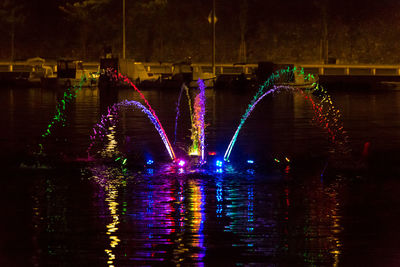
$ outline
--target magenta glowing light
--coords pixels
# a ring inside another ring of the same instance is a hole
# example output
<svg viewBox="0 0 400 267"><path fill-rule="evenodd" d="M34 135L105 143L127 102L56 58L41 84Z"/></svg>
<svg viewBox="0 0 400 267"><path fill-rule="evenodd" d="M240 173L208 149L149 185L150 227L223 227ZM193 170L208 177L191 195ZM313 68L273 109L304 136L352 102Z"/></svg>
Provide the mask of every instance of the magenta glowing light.
<svg viewBox="0 0 400 267"><path fill-rule="evenodd" d="M199 88L199 92L195 98L194 105L194 110L192 128L192 136L191 136L193 143L189 150L189 154L194 155L200 155L202 163L205 163L205 112L206 114L205 107L206 98L205 95L205 86L203 81L200 78L198 81Z"/></svg>
<svg viewBox="0 0 400 267"><path fill-rule="evenodd" d="M178 163L179 166L182 167L186 165L186 162L183 160L179 160Z"/></svg>
<svg viewBox="0 0 400 267"><path fill-rule="evenodd" d="M194 101L198 102L198 109L196 118L198 122L199 136L200 143L201 157L202 162L206 161L205 160L205 112L206 114L205 105L206 100L205 93L205 86L203 80L199 79L198 82L200 92ZM197 105L194 107L197 108Z"/></svg>

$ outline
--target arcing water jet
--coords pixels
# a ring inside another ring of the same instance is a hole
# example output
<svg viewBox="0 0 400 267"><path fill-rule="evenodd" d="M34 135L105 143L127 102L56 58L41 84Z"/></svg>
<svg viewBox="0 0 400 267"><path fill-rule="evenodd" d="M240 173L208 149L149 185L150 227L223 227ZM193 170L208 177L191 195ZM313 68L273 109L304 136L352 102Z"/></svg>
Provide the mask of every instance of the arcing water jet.
<svg viewBox="0 0 400 267"><path fill-rule="evenodd" d="M89 154L97 138L98 139L102 139L109 134L110 129L116 124L117 120L116 120L119 110L123 107L130 107L139 109L142 112L147 115L150 120L158 132L170 156L173 161L175 160L175 155L173 149L170 144L164 130L158 120L151 111L139 102L133 101L124 100L124 101L119 102L108 108L108 114L103 115L99 123L97 123L93 129L93 135L90 137L92 141L88 149Z"/></svg>

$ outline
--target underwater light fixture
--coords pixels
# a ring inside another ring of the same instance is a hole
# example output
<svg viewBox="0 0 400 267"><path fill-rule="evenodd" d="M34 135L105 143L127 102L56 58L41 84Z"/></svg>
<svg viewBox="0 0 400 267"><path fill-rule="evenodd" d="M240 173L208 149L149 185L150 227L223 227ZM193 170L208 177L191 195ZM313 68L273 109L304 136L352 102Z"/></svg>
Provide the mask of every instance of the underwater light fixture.
<svg viewBox="0 0 400 267"><path fill-rule="evenodd" d="M149 160L148 159L146 163L147 165L151 165L155 162L154 161L150 159Z"/></svg>
<svg viewBox="0 0 400 267"><path fill-rule="evenodd" d="M222 167L222 163L223 164L221 160L217 160L216 163L217 168L218 167Z"/></svg>
<svg viewBox="0 0 400 267"><path fill-rule="evenodd" d="M178 163L178 165L182 167L186 165L186 162L183 160L179 160Z"/></svg>
<svg viewBox="0 0 400 267"><path fill-rule="evenodd" d="M254 175L255 172L254 169L247 169L246 172L251 175Z"/></svg>
<svg viewBox="0 0 400 267"><path fill-rule="evenodd" d="M248 165L249 164L253 164L254 162L254 160L247 160Z"/></svg>

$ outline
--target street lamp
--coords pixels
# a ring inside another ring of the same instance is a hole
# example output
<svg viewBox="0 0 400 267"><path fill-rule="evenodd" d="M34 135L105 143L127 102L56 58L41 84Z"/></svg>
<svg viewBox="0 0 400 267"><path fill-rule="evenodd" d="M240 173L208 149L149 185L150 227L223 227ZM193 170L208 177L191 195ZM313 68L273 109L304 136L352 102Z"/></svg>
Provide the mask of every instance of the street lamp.
<svg viewBox="0 0 400 267"><path fill-rule="evenodd" d="M122 9L123 15L123 38L122 43L123 41L122 50L122 56L124 60L126 56L126 25L126 13L125 8L126 10L125 1L126 0L123 0L123 11Z"/></svg>
<svg viewBox="0 0 400 267"><path fill-rule="evenodd" d="M215 10L215 0L213 0L213 3L212 10L209 15L208 18L209 23L213 24L212 25L212 72L215 77L215 42L216 44L215 24L217 21Z"/></svg>

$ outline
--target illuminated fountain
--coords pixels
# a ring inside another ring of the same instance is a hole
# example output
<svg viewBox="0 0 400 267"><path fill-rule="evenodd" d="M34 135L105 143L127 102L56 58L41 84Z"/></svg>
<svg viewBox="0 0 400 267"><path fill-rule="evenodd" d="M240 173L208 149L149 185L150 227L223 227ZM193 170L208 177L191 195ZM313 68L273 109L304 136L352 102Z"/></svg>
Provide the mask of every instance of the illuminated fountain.
<svg viewBox="0 0 400 267"><path fill-rule="evenodd" d="M140 96L144 103L125 100L108 107L107 112L93 128L93 133L90 137L91 142L87 151L89 160L98 156L97 145L107 139L110 151L117 150L114 138L115 129L117 126L120 109L126 109L139 110L147 116L158 132L172 162L179 168L198 168L206 165L205 123L206 107L205 86L202 80L198 79L198 89L193 89L194 97L192 102L188 86L182 85L178 99L176 111L174 145L176 141L176 133L180 114L179 107L184 90L186 95L189 108L191 127L191 137L192 143L182 158L178 158L161 123L156 114L143 94L132 82L129 78L109 68L105 73L114 81L134 89ZM305 99L311 103L314 113L314 121L328 133L330 141L338 147L341 152L348 152L348 138L345 133L340 118L340 111L334 107L332 100L325 90L316 83L312 74L305 75L303 69L287 67L274 73L261 85L242 116L222 159L217 159L215 163L218 169L222 171L223 162L229 162L230 156L239 134L245 122L259 102L267 96L283 91L299 92ZM77 89L67 91L57 108L57 114L42 137L44 138L51 134L50 130L57 120L64 121L62 113L66 108L66 103L75 96L81 87L82 81ZM304 82L312 85L305 89L296 88L296 85L285 82L286 78L294 75L301 76ZM114 160L126 165L127 160L126 156L119 152L106 154L107 149L102 151L101 157L114 157ZM313 101L312 92L320 94L321 102ZM154 161L150 159L146 164L151 165ZM247 164L253 164L254 160L248 160ZM286 157L286 163L291 161Z"/></svg>
<svg viewBox="0 0 400 267"><path fill-rule="evenodd" d="M297 75L304 77L304 82L311 82L315 80L312 74L305 75L303 68L290 68L288 67L272 74L259 89L258 91L251 101L241 119L239 125L232 138L224 155L224 160L228 161L237 138L240 131L245 122L255 107L265 96L284 90L291 90L301 92L303 96L307 97L306 99L310 100L313 106L313 110L317 114L319 125L323 128L327 129L331 139L334 143L335 137L339 133L344 136L343 126L340 123L340 115L339 110L334 107L330 96L325 90L316 83L312 83L313 91L317 92L323 96L321 103L315 103L309 95L303 90L289 84L280 82L276 84L277 81L292 73L296 76ZM343 145L347 144L347 138ZM325 110L323 106L327 106ZM335 128L339 130L332 130Z"/></svg>
<svg viewBox="0 0 400 267"><path fill-rule="evenodd" d="M281 77L291 72L303 75L305 80L312 80L313 76L305 76L299 69L286 69L275 73L261 86L242 116L225 153L223 158L206 158L206 101L204 83L199 79L197 89L190 89L182 84L177 103L175 122L175 137L172 145L155 112L138 88L126 77L109 70L107 75L134 89L141 97L142 102L126 100L110 105L93 128L88 149L88 161L92 161L81 170L103 188L99 192L99 198L104 204L104 235L107 241L104 251L108 266L112 266L127 259L127 252L124 257L120 252L134 243L136 251L128 253L129 260L141 261L145 255L155 261L164 261L163 250L172 241L164 237L176 236L174 240L173 262L178 265L190 253L194 262L203 262L206 254L206 248L204 228L211 219L207 215L206 203L212 195L207 190L208 180L202 178L202 174L211 174L216 183L215 197L216 211L216 219L221 226L229 222L223 231L239 236L237 246L247 244L246 251L253 252L269 248L263 243L265 239L259 235L261 221L255 215L257 185L251 168L246 170L245 180L241 172L238 179L219 174L229 171L234 164L228 162L241 129L259 102L270 96L285 91L296 93L302 96L310 105L314 113L314 122L326 132L330 140L340 152L347 151L348 139L340 118L340 112L334 105L329 95L316 83L311 90L297 88L293 85L280 82ZM146 115L157 131L172 163L154 165L153 159L145 159L145 169L138 170L127 165L133 158L119 151L117 135L121 111L139 111ZM191 142L185 150L185 154L181 156L175 146L180 112L179 107L186 94L189 107ZM53 130L56 125L65 126L67 118L64 113L81 88L79 86L67 90L64 97L56 107L56 114L42 136L44 140L57 132ZM122 187L126 187L132 177L135 183L155 188L131 191L131 187L127 192L145 196L143 202L134 202L135 209L126 210L128 201L124 201L124 191ZM328 238L329 252L333 255L336 263L340 253L340 240L337 236L339 232L333 232ZM129 219L136 214L135 223L143 226L137 228L133 238L126 240L124 227ZM262 229L272 234L276 233L276 223L268 222ZM286 210L290 209L289 196L289 189L285 189L286 203ZM331 223L335 228L339 228L339 220L334 218ZM290 159L284 156L280 161L289 166ZM239 191L235 191L237 187L244 188L244 195ZM256 161L247 160L247 168ZM167 174L168 167L172 170L173 176ZM154 176L154 169L163 175ZM180 184L175 194L176 180ZM332 215L337 217L337 210L333 210ZM289 169L285 168L285 173L289 174ZM270 251L272 258L276 252ZM217 156L215 152L207 154ZM186 242L188 235L191 242ZM152 184L153 177L156 182ZM159 177L163 177L160 183ZM182 173L186 175L175 175Z"/></svg>

